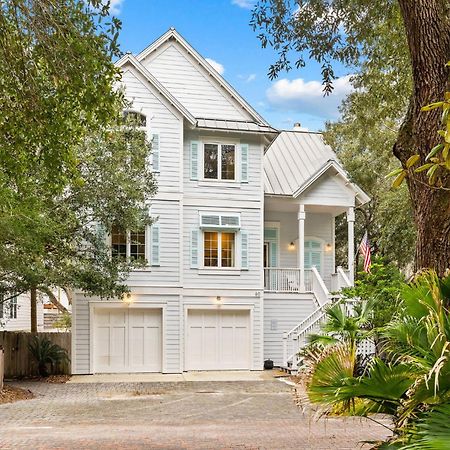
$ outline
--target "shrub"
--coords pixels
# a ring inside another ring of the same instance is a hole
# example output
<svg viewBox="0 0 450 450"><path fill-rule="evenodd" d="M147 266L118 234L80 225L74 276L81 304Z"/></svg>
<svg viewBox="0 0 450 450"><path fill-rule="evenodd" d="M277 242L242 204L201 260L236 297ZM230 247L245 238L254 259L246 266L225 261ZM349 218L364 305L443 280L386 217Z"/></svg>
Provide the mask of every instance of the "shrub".
<svg viewBox="0 0 450 450"><path fill-rule="evenodd" d="M29 345L29 350L32 356L37 363L39 375L46 378L49 374L48 369L49 364L51 369L50 373L53 372L56 364L61 363L68 362L69 359L67 351L56 344L53 343L48 339L44 337L33 336L32 340Z"/></svg>

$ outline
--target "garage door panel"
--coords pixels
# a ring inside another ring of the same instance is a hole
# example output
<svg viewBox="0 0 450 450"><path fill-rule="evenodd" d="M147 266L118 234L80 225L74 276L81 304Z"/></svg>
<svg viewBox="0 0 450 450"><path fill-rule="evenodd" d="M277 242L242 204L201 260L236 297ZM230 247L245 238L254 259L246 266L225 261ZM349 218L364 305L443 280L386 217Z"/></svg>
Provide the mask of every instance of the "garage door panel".
<svg viewBox="0 0 450 450"><path fill-rule="evenodd" d="M94 371L99 372L157 372L162 370L162 326L161 309L118 309L104 310L95 311L94 322Z"/></svg>
<svg viewBox="0 0 450 450"><path fill-rule="evenodd" d="M186 353L186 370L209 370L232 369L250 369L250 316L249 311L234 311L192 310L188 311Z"/></svg>

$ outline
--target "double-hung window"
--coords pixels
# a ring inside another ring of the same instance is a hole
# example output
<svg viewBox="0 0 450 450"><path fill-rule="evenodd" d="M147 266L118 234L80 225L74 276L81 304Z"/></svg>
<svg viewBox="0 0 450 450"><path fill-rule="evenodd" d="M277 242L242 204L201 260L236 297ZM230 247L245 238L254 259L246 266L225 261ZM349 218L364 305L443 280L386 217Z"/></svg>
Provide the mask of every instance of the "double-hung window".
<svg viewBox="0 0 450 450"><path fill-rule="evenodd" d="M111 251L113 257L135 260L146 261L146 235L145 228L137 231L125 231L116 226L113 226L111 232Z"/></svg>
<svg viewBox="0 0 450 450"><path fill-rule="evenodd" d="M204 172L203 174L205 179L228 180L236 180L236 146L232 144L205 143L204 146L203 158L204 166Z"/></svg>
<svg viewBox="0 0 450 450"><path fill-rule="evenodd" d="M204 237L204 267L226 267L228 268L235 267L235 256L236 252L235 247L235 232L215 231L204 231L203 235Z"/></svg>

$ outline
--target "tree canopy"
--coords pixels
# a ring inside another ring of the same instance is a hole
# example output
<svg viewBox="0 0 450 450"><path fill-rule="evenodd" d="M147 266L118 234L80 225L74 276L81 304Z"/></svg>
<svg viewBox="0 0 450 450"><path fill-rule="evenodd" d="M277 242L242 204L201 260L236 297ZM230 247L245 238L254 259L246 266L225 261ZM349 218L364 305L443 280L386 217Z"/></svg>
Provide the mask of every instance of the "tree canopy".
<svg viewBox="0 0 450 450"><path fill-rule="evenodd" d="M129 118L124 123L123 110L128 106L118 85L121 75L111 59L120 55L117 41L121 22L109 16L108 5L101 1L8 0L0 4L0 54L4 60L0 70L0 88L2 92L0 107L0 295L5 299L20 292L42 290L57 286L81 289L88 294L106 297L120 296L127 289L123 283L134 264L130 261L112 258L104 234L114 223L125 229L137 230L151 223L149 202L156 189L148 158L151 146L140 125Z"/></svg>
<svg viewBox="0 0 450 450"><path fill-rule="evenodd" d="M254 8L251 23L264 47L269 45L278 51L278 58L269 69L269 78L275 78L281 71L304 67L311 58L321 63L325 93L331 93L335 76L334 66L337 62L342 63L354 74L354 86L367 94L349 101L359 104L351 109L362 128L367 121L370 130L374 131L374 125L391 127L396 134L392 149L393 153L408 173L407 181L417 233L415 249L415 268L433 267L442 275L450 264L450 212L448 191L430 186L426 173L414 173L414 168L407 166L412 155L418 155L417 164L425 164L427 155L441 141L438 132L441 126L439 111L423 112L423 106L443 99L448 85L448 69L445 65L450 58L450 6L446 0L323 0L259 0ZM443 174L440 180L441 187L450 187L450 174Z"/></svg>

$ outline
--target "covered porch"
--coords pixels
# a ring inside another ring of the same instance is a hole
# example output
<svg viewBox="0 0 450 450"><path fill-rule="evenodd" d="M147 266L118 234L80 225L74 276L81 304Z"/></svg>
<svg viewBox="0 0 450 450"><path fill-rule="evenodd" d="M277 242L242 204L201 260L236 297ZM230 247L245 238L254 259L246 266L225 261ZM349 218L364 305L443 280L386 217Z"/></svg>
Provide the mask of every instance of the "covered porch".
<svg viewBox="0 0 450 450"><path fill-rule="evenodd" d="M327 290L333 292L353 283L355 243L354 238L354 207L341 205L311 205L300 203L291 197L266 196L265 201L264 246L264 287L266 292L293 293L317 292L320 285L325 286ZM345 267L336 267L335 260L335 218L342 213L346 213L348 226L347 253L347 263Z"/></svg>

